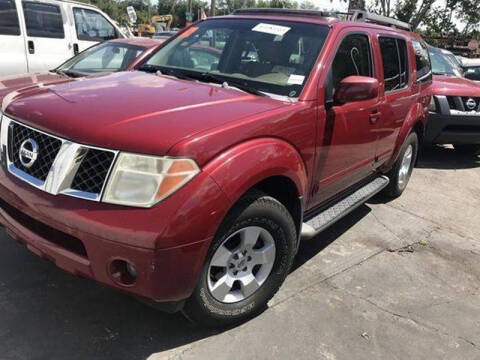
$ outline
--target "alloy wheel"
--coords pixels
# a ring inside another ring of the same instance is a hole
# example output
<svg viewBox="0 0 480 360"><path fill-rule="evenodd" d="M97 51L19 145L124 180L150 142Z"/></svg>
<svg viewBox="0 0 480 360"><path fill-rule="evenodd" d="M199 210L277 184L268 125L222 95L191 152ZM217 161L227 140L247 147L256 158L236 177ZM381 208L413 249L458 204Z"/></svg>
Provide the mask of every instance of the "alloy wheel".
<svg viewBox="0 0 480 360"><path fill-rule="evenodd" d="M208 268L208 288L212 296L218 301L225 303L233 303L241 301L255 293L264 283L270 274L275 261L276 251L275 242L270 232L264 228L257 226L251 226L240 229L232 234L217 248L210 261Z"/></svg>

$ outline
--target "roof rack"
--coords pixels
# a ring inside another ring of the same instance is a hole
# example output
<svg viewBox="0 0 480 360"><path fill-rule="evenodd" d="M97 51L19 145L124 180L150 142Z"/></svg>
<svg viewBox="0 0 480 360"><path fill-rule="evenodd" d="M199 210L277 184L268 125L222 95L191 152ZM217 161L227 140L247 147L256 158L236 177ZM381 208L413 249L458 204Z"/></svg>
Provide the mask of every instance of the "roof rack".
<svg viewBox="0 0 480 360"><path fill-rule="evenodd" d="M343 16L347 21L358 21L378 24L411 31L411 27L408 23L388 17L379 15L362 10L352 10L348 12L325 11L309 10L288 9L282 8L243 8L234 11L232 15L269 15L292 16L310 17L325 18L330 17L339 18L339 16Z"/></svg>
<svg viewBox="0 0 480 360"><path fill-rule="evenodd" d="M291 16L312 17L318 17L322 18L329 17L337 17L337 13L335 12L322 11L312 10L304 10L284 8L242 8L233 11L232 15L277 15L286 16L293 15Z"/></svg>
<svg viewBox="0 0 480 360"><path fill-rule="evenodd" d="M348 13L348 20L353 21L361 21L383 25L388 26L392 26L396 28L403 29L411 32L411 25L405 22L392 18L376 14L361 10L353 10Z"/></svg>

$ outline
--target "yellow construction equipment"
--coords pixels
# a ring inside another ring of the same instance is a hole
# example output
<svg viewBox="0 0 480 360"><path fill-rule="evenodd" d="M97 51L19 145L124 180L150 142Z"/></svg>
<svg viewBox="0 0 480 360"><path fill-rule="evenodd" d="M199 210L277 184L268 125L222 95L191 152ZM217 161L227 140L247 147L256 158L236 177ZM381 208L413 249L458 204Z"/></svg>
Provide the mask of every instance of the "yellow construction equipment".
<svg viewBox="0 0 480 360"><path fill-rule="evenodd" d="M169 31L170 27L173 20L173 16L169 14L167 15L159 15L153 16L150 20L149 24L141 24L138 29L138 36L142 36L149 37L153 36L156 33L160 31Z"/></svg>

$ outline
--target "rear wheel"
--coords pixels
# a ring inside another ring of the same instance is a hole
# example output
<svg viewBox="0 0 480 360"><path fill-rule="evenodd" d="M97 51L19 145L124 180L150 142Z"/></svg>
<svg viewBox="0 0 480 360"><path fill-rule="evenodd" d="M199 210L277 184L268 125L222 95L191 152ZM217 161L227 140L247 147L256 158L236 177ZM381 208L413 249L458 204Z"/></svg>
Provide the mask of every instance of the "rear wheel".
<svg viewBox="0 0 480 360"><path fill-rule="evenodd" d="M186 317L195 322L210 327L223 327L235 324L246 320L265 308L267 303L280 287L289 271L295 254L296 234L295 224L288 210L277 200L262 193L256 192L243 198L227 217L212 244L197 286L192 295L187 301L183 310Z"/></svg>
<svg viewBox="0 0 480 360"><path fill-rule="evenodd" d="M480 154L480 145L472 144L470 145L453 145L455 150L460 153L465 155L469 155L473 156L478 155Z"/></svg>
<svg viewBox="0 0 480 360"><path fill-rule="evenodd" d="M393 167L387 175L390 180L390 182L383 192L386 195L392 197L397 197L401 195L405 189L410 179L417 158L419 142L418 141L418 135L413 131L407 138Z"/></svg>

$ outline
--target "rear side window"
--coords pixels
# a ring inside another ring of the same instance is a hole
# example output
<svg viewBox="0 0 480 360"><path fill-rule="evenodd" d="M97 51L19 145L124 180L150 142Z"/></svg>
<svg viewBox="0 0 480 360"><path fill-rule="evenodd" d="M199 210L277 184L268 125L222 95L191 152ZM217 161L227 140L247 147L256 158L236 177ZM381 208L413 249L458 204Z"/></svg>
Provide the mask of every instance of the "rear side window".
<svg viewBox="0 0 480 360"><path fill-rule="evenodd" d="M385 91L392 91L404 88L407 86L409 73L408 68L408 56L406 42L401 39L385 37L380 37L379 39L383 65L384 75Z"/></svg>
<svg viewBox="0 0 480 360"><path fill-rule="evenodd" d="M100 13L92 10L79 8L74 8L73 10L77 35L78 40L93 41L101 41L113 39L117 37L115 29Z"/></svg>
<svg viewBox="0 0 480 360"><path fill-rule="evenodd" d="M416 66L417 74L417 82L424 82L428 81L432 79L431 64L428 51L426 45L422 43L415 41L411 41L414 49Z"/></svg>
<svg viewBox="0 0 480 360"><path fill-rule="evenodd" d="M18 18L17 11L15 3L15 0L0 0L0 35L20 35L20 31Z"/></svg>
<svg viewBox="0 0 480 360"><path fill-rule="evenodd" d="M23 6L27 32L27 35L31 37L56 38L64 38L64 31L62 15L58 6L44 3L27 2L23 2Z"/></svg>
<svg viewBox="0 0 480 360"><path fill-rule="evenodd" d="M369 40L368 36L364 34L351 34L344 38L339 48L332 64L333 88L337 89L340 82L346 77L354 75L367 76L369 77L373 76L371 54Z"/></svg>

